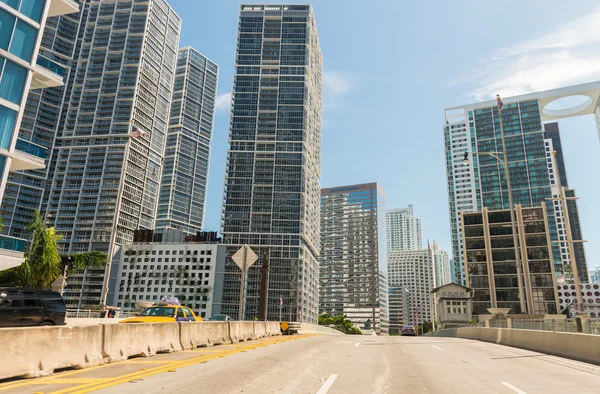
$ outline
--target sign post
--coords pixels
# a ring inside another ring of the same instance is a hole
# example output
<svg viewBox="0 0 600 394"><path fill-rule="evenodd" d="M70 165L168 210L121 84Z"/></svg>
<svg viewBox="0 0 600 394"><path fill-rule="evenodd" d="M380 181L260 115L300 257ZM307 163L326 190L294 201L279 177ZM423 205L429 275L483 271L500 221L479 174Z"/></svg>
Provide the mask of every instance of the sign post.
<svg viewBox="0 0 600 394"><path fill-rule="evenodd" d="M280 301L279 316L279 320L281 323L282 319L282 312L283 300L280 296Z"/></svg>
<svg viewBox="0 0 600 394"><path fill-rule="evenodd" d="M245 298L245 290L246 274L249 267L257 261L258 257L250 247L246 244L236 252L232 257L233 261L239 266L242 272L241 273L240 295L238 321L244 320Z"/></svg>

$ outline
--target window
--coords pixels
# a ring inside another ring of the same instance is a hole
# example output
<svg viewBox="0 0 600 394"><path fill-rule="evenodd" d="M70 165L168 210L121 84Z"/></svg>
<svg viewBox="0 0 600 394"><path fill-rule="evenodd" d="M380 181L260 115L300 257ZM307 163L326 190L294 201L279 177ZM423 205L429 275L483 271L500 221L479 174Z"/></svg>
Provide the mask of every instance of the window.
<svg viewBox="0 0 600 394"><path fill-rule="evenodd" d="M27 16L33 20L39 23L42 15L45 3L45 0L21 0L20 12ZM10 0L15 2L15 0Z"/></svg>
<svg viewBox="0 0 600 394"><path fill-rule="evenodd" d="M177 309L177 313L176 317L179 318L183 318L184 316L183 308L179 308Z"/></svg>
<svg viewBox="0 0 600 394"><path fill-rule="evenodd" d="M0 48L8 51L8 45L9 47L10 40L16 19L13 15L1 9L0 10Z"/></svg>
<svg viewBox="0 0 600 394"><path fill-rule="evenodd" d="M43 305L42 304L36 292L23 292L24 306L27 307L40 307Z"/></svg>
<svg viewBox="0 0 600 394"><path fill-rule="evenodd" d="M37 30L25 22L18 19L14 32L10 47L9 52L28 62L31 62L32 56L37 34Z"/></svg>
<svg viewBox="0 0 600 394"><path fill-rule="evenodd" d="M0 105L0 148L8 149L11 140L13 135L14 130L13 130L16 118L17 112L10 109Z"/></svg>
<svg viewBox="0 0 600 394"><path fill-rule="evenodd" d="M0 297L0 307L21 307L23 304L22 299L18 291L7 291L6 293L6 297Z"/></svg>
<svg viewBox="0 0 600 394"><path fill-rule="evenodd" d="M185 317L192 318L193 316L193 314L191 310L187 308L184 308L185 316Z"/></svg>

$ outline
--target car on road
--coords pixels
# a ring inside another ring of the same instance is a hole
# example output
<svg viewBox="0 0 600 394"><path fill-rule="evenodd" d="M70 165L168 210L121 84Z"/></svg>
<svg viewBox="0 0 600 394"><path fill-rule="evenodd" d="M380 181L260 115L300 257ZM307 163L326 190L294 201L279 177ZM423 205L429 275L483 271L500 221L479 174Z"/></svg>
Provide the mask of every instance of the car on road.
<svg viewBox="0 0 600 394"><path fill-rule="evenodd" d="M202 318L198 316L188 307L177 305L154 305L144 310L136 316L122 320L120 323L145 323L168 322L179 322L194 321L198 322L202 321Z"/></svg>
<svg viewBox="0 0 600 394"><path fill-rule="evenodd" d="M411 325L405 325L407 326L403 326L401 332L401 336L415 336L417 335L415 327Z"/></svg>
<svg viewBox="0 0 600 394"><path fill-rule="evenodd" d="M208 320L213 321L232 321L231 317L228 315L222 314L218 314L213 316Z"/></svg>
<svg viewBox="0 0 600 394"><path fill-rule="evenodd" d="M66 311L66 307L62 296L57 292L47 289L34 289L10 287L0 287L0 327L46 326L61 325L65 325Z"/></svg>

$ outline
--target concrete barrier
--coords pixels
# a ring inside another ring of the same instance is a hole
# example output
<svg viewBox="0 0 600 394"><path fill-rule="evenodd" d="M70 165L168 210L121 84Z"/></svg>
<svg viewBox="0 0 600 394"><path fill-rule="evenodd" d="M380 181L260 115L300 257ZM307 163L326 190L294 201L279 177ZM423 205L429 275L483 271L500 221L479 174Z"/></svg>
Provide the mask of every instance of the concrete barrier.
<svg viewBox="0 0 600 394"><path fill-rule="evenodd" d="M180 339L179 323L129 323L127 324L103 325L104 329L104 356L111 362L128 359L133 356L142 356L147 357L162 352L170 352L182 350Z"/></svg>
<svg viewBox="0 0 600 394"><path fill-rule="evenodd" d="M0 352L4 361L0 370L0 379L15 377L25 377L30 378L48 375L58 368L82 368L94 366L104 363L102 350L103 342L103 326L98 325L85 327L71 327L67 326L49 327L13 328L0 329Z"/></svg>
<svg viewBox="0 0 600 394"><path fill-rule="evenodd" d="M83 326L103 324L114 324L118 323L124 319L116 318L65 318L66 325L73 326Z"/></svg>
<svg viewBox="0 0 600 394"><path fill-rule="evenodd" d="M202 322L179 322L180 341L183 349L188 350L211 345L208 338L207 333L206 324Z"/></svg>
<svg viewBox="0 0 600 394"><path fill-rule="evenodd" d="M253 323L254 329L254 336L257 338L262 338L268 336L267 331L267 322L262 322L258 321Z"/></svg>
<svg viewBox="0 0 600 394"><path fill-rule="evenodd" d="M209 345L218 345L227 344L231 343L231 340L229 330L229 324L226 322L212 322L201 322L204 326L205 334Z"/></svg>
<svg viewBox="0 0 600 394"><path fill-rule="evenodd" d="M229 330L230 338L232 343L242 342L257 339L254 335L254 322L250 321L236 321L232 322L229 322Z"/></svg>
<svg viewBox="0 0 600 394"><path fill-rule="evenodd" d="M548 331L495 328L468 327L455 329L435 331L431 336L442 337L446 337L450 336L454 337L477 340L515 347L548 354L600 365L600 335L596 335L576 333L552 332Z"/></svg>
<svg viewBox="0 0 600 394"><path fill-rule="evenodd" d="M266 329L267 335L272 336L281 335L280 323L275 321L268 321L270 322L266 322Z"/></svg>

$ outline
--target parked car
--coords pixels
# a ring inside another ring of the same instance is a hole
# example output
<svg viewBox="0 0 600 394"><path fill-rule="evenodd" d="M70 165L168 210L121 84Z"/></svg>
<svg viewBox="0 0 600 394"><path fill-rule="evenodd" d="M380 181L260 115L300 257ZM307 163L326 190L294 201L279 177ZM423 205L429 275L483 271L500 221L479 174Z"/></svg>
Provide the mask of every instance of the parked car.
<svg viewBox="0 0 600 394"><path fill-rule="evenodd" d="M220 314L219 314L212 316L210 319L210 321L232 321L231 317L228 315Z"/></svg>
<svg viewBox="0 0 600 394"><path fill-rule="evenodd" d="M411 325L406 325L408 326L403 326L401 332L401 336L416 336L416 331L415 327Z"/></svg>
<svg viewBox="0 0 600 394"><path fill-rule="evenodd" d="M19 288L13 287L0 287L0 327L42 326L65 325L66 307L63 298L59 293L51 290Z"/></svg>

